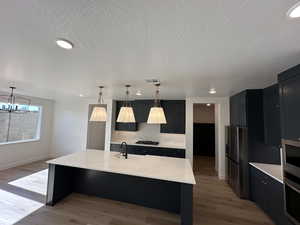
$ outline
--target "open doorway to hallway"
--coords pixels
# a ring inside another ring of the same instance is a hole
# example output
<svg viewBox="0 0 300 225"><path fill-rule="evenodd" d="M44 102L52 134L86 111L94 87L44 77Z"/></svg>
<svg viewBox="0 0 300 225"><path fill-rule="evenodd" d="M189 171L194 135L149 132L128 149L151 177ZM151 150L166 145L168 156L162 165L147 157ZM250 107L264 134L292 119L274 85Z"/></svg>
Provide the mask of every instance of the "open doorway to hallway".
<svg viewBox="0 0 300 225"><path fill-rule="evenodd" d="M205 103L207 104L194 104L193 107L193 168L195 174L211 176L215 176L217 175L215 163L216 152L215 143L215 104Z"/></svg>

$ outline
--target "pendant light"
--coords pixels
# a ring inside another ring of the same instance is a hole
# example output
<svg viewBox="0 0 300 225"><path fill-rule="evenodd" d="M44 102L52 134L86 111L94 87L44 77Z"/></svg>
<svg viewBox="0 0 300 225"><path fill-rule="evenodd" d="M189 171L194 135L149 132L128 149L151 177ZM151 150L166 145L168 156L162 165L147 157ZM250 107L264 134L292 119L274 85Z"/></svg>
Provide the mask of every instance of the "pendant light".
<svg viewBox="0 0 300 225"><path fill-rule="evenodd" d="M91 122L105 122L107 119L107 112L105 107L103 106L95 106L93 109L90 119ZM102 89L105 87L103 86L99 86L100 89L98 101L98 104L103 104Z"/></svg>
<svg viewBox="0 0 300 225"><path fill-rule="evenodd" d="M159 90L160 84L155 84L155 85L157 89L155 95L155 100L154 105L150 110L150 111L147 122L149 124L167 124L166 119L164 111L160 104L159 95Z"/></svg>
<svg viewBox="0 0 300 225"><path fill-rule="evenodd" d="M13 87L9 87L11 90L10 94L8 94L0 95L0 103L2 103L0 107L0 112L13 113L24 113L29 112L29 108L31 104L31 100L14 94L14 90L17 88L12 86Z"/></svg>
<svg viewBox="0 0 300 225"><path fill-rule="evenodd" d="M136 123L134 114L133 109L130 104L129 99L129 88L131 87L130 85L126 85L126 98L123 106L122 106L118 115L117 122L122 123Z"/></svg>

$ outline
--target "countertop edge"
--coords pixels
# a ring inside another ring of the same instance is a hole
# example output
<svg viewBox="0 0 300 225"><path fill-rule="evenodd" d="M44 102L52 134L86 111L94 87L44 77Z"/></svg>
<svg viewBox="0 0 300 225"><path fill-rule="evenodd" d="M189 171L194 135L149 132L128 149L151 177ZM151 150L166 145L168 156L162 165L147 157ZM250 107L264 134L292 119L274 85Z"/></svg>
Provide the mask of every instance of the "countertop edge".
<svg viewBox="0 0 300 225"><path fill-rule="evenodd" d="M112 173L124 175L138 177L152 179L157 180L161 180L166 181L179 183L186 184L195 185L196 183L195 178L193 182L186 182L173 180L167 179L157 178L149 176L141 176L141 175L125 173L113 171L107 170L101 170L90 168L83 167L77 166L67 165L60 163L56 163L46 162L47 164L58 165L71 167L76 168L92 170L103 172L110 173Z"/></svg>
<svg viewBox="0 0 300 225"><path fill-rule="evenodd" d="M73 153L68 155L59 157L54 159L51 159L45 162L48 164L57 165L72 167L75 168L88 169L92 170L105 172L110 173L120 174L125 175L139 177L166 181L173 182L177 183L194 185L196 184L196 180L194 174L192 170L191 164L188 159L181 159L183 160L187 160L190 168L192 172L193 177L194 178L189 181L186 181L175 179L162 178L158 178L154 176L148 176L150 175L144 176L140 174L132 173L128 173L120 171L116 171L107 169L98 169L96 168L83 166L79 165L75 165L71 163L69 164L59 162L55 162L55 160L69 156L74 155L79 153ZM159 156L149 156L150 157L161 157ZM93 151L95 151L94 150L90 149L88 151L92 150ZM147 157L147 156L143 156L143 157Z"/></svg>
<svg viewBox="0 0 300 225"><path fill-rule="evenodd" d="M283 180L282 180L279 178L271 174L267 171L255 164L257 163L254 162L250 162L249 164L262 172L274 179L283 184ZM266 164L269 165L274 165L272 164ZM261 164L263 164L262 162Z"/></svg>

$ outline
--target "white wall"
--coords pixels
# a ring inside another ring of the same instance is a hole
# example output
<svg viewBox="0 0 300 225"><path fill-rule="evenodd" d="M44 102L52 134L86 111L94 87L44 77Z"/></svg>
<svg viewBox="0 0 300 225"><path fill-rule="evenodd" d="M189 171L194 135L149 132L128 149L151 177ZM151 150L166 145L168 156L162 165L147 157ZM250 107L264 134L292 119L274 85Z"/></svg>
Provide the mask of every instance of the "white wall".
<svg viewBox="0 0 300 225"><path fill-rule="evenodd" d="M215 142L216 150L216 170L218 171L218 175L220 179L224 179L225 177L225 126L229 124L229 98L227 97L222 98L214 97L191 97L186 99L186 152L187 156L193 164L193 105L199 103L211 103L215 104L215 116L216 144Z"/></svg>
<svg viewBox="0 0 300 225"><path fill-rule="evenodd" d="M4 145L0 145L0 170L16 166L21 165L35 161L45 159L49 157L51 140L52 138L53 112L54 101L38 98L26 97L32 99L32 105L38 105L42 106L42 111L40 140L32 142L20 143L10 144Z"/></svg>
<svg viewBox="0 0 300 225"><path fill-rule="evenodd" d="M88 112L89 104L94 104L98 99L88 99L76 97L72 96L73 97L65 97L60 99L55 102L54 111L54 116L53 135L51 149L51 157L55 157L69 154L77 152L86 150L87 137L88 119ZM105 150L109 149L109 145L111 134L111 122L112 100L106 100L107 107L108 119L106 123L105 146Z"/></svg>
<svg viewBox="0 0 300 225"><path fill-rule="evenodd" d="M209 106L208 106L205 104L194 104L193 107L193 113L194 123L215 123L215 108L213 104L212 104Z"/></svg>

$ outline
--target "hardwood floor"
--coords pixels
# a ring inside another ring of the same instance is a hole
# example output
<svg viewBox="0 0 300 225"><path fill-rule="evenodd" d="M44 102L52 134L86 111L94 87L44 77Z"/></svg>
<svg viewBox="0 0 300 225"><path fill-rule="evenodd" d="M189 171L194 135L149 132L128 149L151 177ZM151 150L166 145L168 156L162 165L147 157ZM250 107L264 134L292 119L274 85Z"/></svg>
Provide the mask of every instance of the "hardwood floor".
<svg viewBox="0 0 300 225"><path fill-rule="evenodd" d="M63 200L54 207L44 206L34 211L15 224L20 225L104 225L180 225L180 219L179 215L120 202L83 195L74 193ZM271 225L273 224L267 216L250 201L238 199L224 181L219 181L212 171L209 171L209 166L206 166L205 172L195 171L197 184L194 188L194 225ZM20 187L7 184L12 181L48 168L44 162L38 162L32 164L3 171L0 171L0 190L4 190L34 201L39 203L44 201L45 196ZM0 198L0 210L4 206Z"/></svg>
<svg viewBox="0 0 300 225"><path fill-rule="evenodd" d="M204 156L200 156L194 155L193 168L194 174L200 175L213 176L217 176L217 174L214 168L215 168L215 157Z"/></svg>

